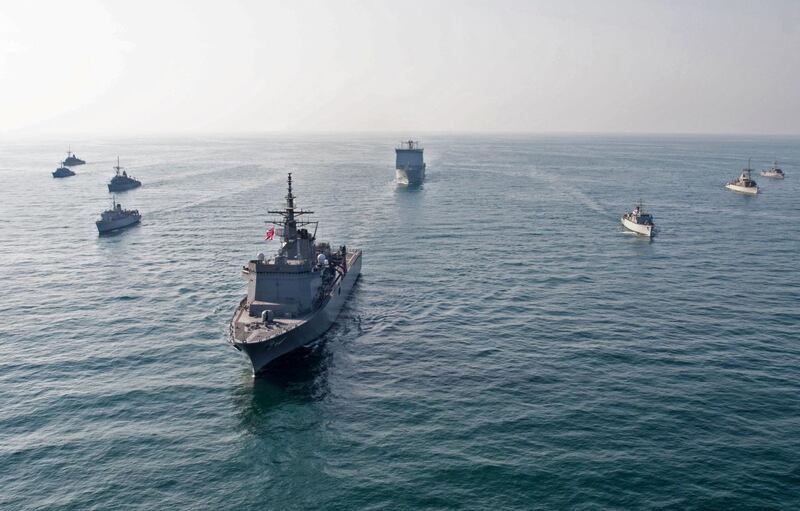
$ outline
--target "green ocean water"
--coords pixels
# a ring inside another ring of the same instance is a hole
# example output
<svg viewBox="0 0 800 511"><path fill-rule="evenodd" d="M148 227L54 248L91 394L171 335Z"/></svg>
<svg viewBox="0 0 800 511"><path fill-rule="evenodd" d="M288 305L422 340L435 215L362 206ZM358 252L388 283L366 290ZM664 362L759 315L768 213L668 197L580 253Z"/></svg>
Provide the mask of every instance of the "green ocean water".
<svg viewBox="0 0 800 511"><path fill-rule="evenodd" d="M418 190L394 185L393 148L400 134L69 140L77 155L88 161L68 180L49 176L66 143L58 140L7 141L0 151L0 509L798 509L800 502L800 140L795 138L713 137L430 135L423 137L429 180ZM227 323L245 288L239 270L249 257L276 248L263 241L267 210L281 205L287 171L293 171L299 206L316 211L319 238L364 249L362 276L334 328L312 349L278 363L266 378L254 381L246 358L227 343ZM114 236L98 238L93 221L111 200L105 188L117 156L145 186L117 197L143 214L143 224ZM754 175L763 192L748 198L722 188L751 159L758 170L779 159L788 177L782 182ZM661 231L652 242L623 232L618 217L641 198Z"/></svg>

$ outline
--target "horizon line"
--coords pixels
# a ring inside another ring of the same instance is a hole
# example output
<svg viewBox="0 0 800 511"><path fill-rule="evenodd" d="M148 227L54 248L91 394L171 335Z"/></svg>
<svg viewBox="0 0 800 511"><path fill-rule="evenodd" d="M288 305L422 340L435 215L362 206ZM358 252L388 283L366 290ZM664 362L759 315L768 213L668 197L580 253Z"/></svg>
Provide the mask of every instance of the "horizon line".
<svg viewBox="0 0 800 511"><path fill-rule="evenodd" d="M122 138L147 138L166 137L170 138L187 137L248 137L284 135L306 135L327 136L364 135L413 137L433 135L434 136L449 135L530 136L593 136L672 137L747 137L763 138L767 137L790 138L800 138L800 133L772 132L768 133L738 132L701 132L657 131L650 132L628 131L516 131L490 130L485 131L471 130L357 130L345 131L323 130L260 130L238 131L202 131L176 130L170 131L105 133L91 132L42 132L38 133L20 132L0 132L0 140L26 139L79 138L115 139Z"/></svg>

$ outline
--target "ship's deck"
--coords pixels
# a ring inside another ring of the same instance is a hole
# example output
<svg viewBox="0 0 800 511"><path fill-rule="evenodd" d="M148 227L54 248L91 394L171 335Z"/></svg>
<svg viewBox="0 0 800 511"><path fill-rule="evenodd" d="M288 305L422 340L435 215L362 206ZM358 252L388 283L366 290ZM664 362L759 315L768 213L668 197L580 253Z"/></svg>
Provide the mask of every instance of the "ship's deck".
<svg viewBox="0 0 800 511"><path fill-rule="evenodd" d="M282 334L293 329L306 321L308 317L292 318L277 318L271 323L265 325L260 318L250 317L246 308L238 309L232 325L235 334L234 337L238 342L260 342Z"/></svg>

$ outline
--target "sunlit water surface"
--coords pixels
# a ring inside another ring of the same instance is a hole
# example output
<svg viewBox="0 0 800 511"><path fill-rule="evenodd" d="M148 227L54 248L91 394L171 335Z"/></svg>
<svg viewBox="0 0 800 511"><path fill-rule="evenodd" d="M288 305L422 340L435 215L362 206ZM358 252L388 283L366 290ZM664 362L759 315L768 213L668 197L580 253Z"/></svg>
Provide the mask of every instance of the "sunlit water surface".
<svg viewBox="0 0 800 511"><path fill-rule="evenodd" d="M799 508L800 498L800 148L798 139L724 138L425 136L429 179L421 189L397 188L392 180L395 136L300 137L80 140L3 143L0 154L0 509L464 509ZM268 378L254 382L247 360L226 342L227 321L245 290L239 269L256 252L276 249L264 241L266 210L280 205L291 169L300 206L317 212L320 238L364 249L363 274L337 324L314 349L276 366ZM110 200L105 188L117 156L145 186L118 196L123 205L143 212L143 224L113 236L98 238L93 221ZM783 182L757 177L763 193L749 198L723 189L750 157L759 169L779 157L788 176ZM622 232L618 217L641 197L661 230L653 242ZM87 163L72 178L56 180L49 176L68 141Z"/></svg>

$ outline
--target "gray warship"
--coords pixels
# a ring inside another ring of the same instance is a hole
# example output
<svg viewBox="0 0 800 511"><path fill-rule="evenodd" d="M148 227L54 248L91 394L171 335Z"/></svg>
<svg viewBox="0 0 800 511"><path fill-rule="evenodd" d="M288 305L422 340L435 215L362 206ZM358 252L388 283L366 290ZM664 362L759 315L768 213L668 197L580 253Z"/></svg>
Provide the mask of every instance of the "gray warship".
<svg viewBox="0 0 800 511"><path fill-rule="evenodd" d="M101 218L95 222L99 233L103 234L118 230L139 223L142 218L138 210L124 210L114 197L112 200L112 208L101 213Z"/></svg>
<svg viewBox="0 0 800 511"><path fill-rule="evenodd" d="M425 178L426 163L424 163L423 154L424 149L420 146L418 141L408 140L402 142L396 149L396 178L399 183L413 186L422 184Z"/></svg>
<svg viewBox="0 0 800 511"><path fill-rule="evenodd" d="M115 168L115 174L108 185L107 184L109 192L118 192L125 191L139 187L143 184L140 181L127 174L127 171L122 168L119 163L119 156Z"/></svg>
<svg viewBox="0 0 800 511"><path fill-rule="evenodd" d="M243 275L247 283L247 294L236 308L229 326L229 343L249 356L255 376L263 372L270 362L315 341L332 326L360 274L362 258L362 251L341 246L333 251L328 243L315 243L318 222L297 219L313 212L296 209L292 186L292 174L289 173L285 209L268 213L281 216L274 224L280 227L280 248L274 258L268 259L261 253L243 268ZM273 226L266 236L269 240L275 233ZM314 232L308 230L313 224Z"/></svg>
<svg viewBox="0 0 800 511"><path fill-rule="evenodd" d="M56 170L51 173L54 178L63 178L73 176L75 175L75 172L65 166L62 161L60 165Z"/></svg>
<svg viewBox="0 0 800 511"><path fill-rule="evenodd" d="M71 146L68 150L68 155L64 162L64 166L75 166L82 165L86 163L85 161L78 158L75 154L71 152Z"/></svg>

